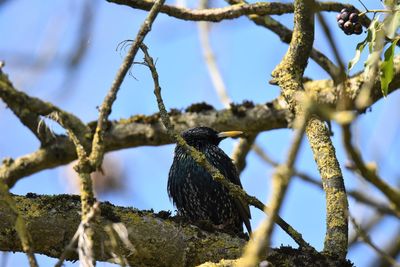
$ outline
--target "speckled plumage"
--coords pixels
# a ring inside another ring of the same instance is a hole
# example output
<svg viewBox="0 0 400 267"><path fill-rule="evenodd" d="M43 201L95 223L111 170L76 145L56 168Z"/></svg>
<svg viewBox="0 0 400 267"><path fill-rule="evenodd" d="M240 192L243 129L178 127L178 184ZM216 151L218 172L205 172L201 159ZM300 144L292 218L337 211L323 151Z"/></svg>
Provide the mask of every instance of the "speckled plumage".
<svg viewBox="0 0 400 267"><path fill-rule="evenodd" d="M207 220L223 229L237 233L243 233L243 223L245 223L248 231L251 232L250 223L249 224L250 215L249 206L238 199L235 199L228 194L228 190L219 183L213 180L210 174L202 167L197 164L186 152L183 147L177 145L175 149L175 156L169 173L168 186L168 191L169 195L180 214L192 221ZM242 187L237 170L232 161L218 146L223 137L219 137L216 131L207 127L196 127L183 132L182 136L188 144L193 146L204 154L210 163L216 167L223 175L233 183Z"/></svg>

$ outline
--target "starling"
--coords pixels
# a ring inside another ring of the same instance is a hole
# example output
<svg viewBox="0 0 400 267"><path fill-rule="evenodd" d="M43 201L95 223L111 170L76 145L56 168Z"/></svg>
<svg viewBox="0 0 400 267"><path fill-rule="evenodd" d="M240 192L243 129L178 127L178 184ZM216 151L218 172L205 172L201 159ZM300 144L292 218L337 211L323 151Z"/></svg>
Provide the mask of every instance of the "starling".
<svg viewBox="0 0 400 267"><path fill-rule="evenodd" d="M251 232L249 206L241 200L230 195L225 187L218 182L213 180L212 176L189 155L182 146L177 145L175 149L175 153L173 162L169 172L168 187L169 196L172 200L177 209L179 214L193 222L200 221L208 221L225 231L237 234L243 233L243 222L250 234ZM183 132L182 137L187 143L203 153L209 162L220 171L222 175L231 182L242 187L237 170L231 159L217 146L221 141L227 137L233 137L243 133L238 131L222 132L219 133L212 129L207 127L196 127Z"/></svg>

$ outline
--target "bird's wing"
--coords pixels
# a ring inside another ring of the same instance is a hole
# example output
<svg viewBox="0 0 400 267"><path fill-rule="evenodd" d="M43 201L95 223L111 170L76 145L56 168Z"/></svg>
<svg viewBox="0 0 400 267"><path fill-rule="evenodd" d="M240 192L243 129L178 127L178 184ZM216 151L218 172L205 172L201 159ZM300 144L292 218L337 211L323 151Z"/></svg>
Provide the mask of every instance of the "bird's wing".
<svg viewBox="0 0 400 267"><path fill-rule="evenodd" d="M251 215L249 206L245 200L239 198L235 198L234 201L237 208L240 216L244 223L249 234L251 234L251 227L250 223ZM222 162L230 163L228 164L231 166L226 166L225 168L221 168L220 171L224 170L226 171L223 171L224 176L233 183L243 188L240 179L236 166L232 162L231 158L224 153L224 154L227 158L227 160Z"/></svg>
<svg viewBox="0 0 400 267"><path fill-rule="evenodd" d="M236 205L239 212L239 214L244 223L249 234L253 233L252 232L251 226L250 223L251 216L249 207L246 203L246 202L241 199L235 198L234 201Z"/></svg>
<svg viewBox="0 0 400 267"><path fill-rule="evenodd" d="M250 222L251 217L250 210L249 206L246 201L240 198L235 198L234 201L241 217L244 223L249 234L252 232ZM237 170L235 166L232 167L234 167L234 171L231 175L227 175L227 177L231 177L232 178L231 182L242 187L239 176Z"/></svg>

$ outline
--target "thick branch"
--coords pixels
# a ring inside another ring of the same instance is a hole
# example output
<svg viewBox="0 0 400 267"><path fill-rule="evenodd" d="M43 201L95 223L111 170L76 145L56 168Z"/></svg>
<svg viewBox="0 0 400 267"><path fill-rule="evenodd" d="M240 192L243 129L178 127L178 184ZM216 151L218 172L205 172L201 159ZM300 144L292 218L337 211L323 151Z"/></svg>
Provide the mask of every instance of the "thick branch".
<svg viewBox="0 0 400 267"><path fill-rule="evenodd" d="M281 15L287 13L293 13L294 9L293 4L276 2L257 2L259 3L235 5L221 8L199 9L191 9L168 5L162 5L161 12L173 17L184 20L199 21L208 21L217 22L224 20L234 19L246 15L250 15L254 14L259 15ZM148 10L153 6L154 1L148 0L106 0L116 4L129 6L135 9ZM350 6L339 3L331 2L322 2L317 5L318 11L339 11L344 7Z"/></svg>
<svg viewBox="0 0 400 267"><path fill-rule="evenodd" d="M348 224L347 218L348 212L348 206L342 173L337 159L335 153L335 149L330 138L328 129L323 121L316 116L312 116L306 128L306 133L323 182L324 188L326 194L327 224L324 251L330 254L336 255L341 258L345 258L347 253L347 246ZM298 0L294 2L296 6L295 19L295 24L292 39L288 50L283 60L273 72L273 77L282 89L282 94L287 102L290 110L299 117L303 112L302 104L297 100L296 96L303 88L302 77L311 51L314 38L314 16L312 8L313 4L313 0Z"/></svg>
<svg viewBox="0 0 400 267"><path fill-rule="evenodd" d="M340 256L341 258L345 258L347 252L348 234L348 222L347 218L348 214L348 206L347 197L344 185L343 177L338 160L337 160L334 147L330 138L330 133L325 123L315 116L310 121L306 131L312 151L320 173L324 190L326 194L326 208L327 212L326 217L326 224L327 230L325 238L325 242L324 251L330 254L334 254Z"/></svg>
<svg viewBox="0 0 400 267"><path fill-rule="evenodd" d="M104 203L100 205L101 215L96 219L98 223L94 224L94 252L96 260L103 261L111 259L107 233L104 228L107 224L121 222L127 227L130 241L134 246L135 251L130 251L119 242L119 249L132 266L192 266L209 260L218 261L223 258L232 259L239 257L245 240L222 233L211 233L203 231L191 225L187 225L168 219L163 219L152 213L129 208L116 207L108 203ZM73 236L80 222L80 202L78 196L61 195L57 196L40 196L28 193L27 197L15 196L18 210L24 213L25 219L29 221L28 230L32 235L35 252L47 255L51 257L59 257ZM13 229L13 217L4 205L0 203L0 251L22 251L21 243L16 233ZM78 255L70 252L66 259L76 260Z"/></svg>
<svg viewBox="0 0 400 267"><path fill-rule="evenodd" d="M113 258L108 252L118 250L131 266L172 266L176 267L185 266L195 266L207 261L208 266L213 266L211 262L217 262L221 260L235 259L239 257L246 241L242 239L218 232L208 232L181 221L177 218L166 216L165 211L156 214L131 208L118 207L106 202L100 204L101 214L97 216L97 222L94 226L95 240L94 253L97 261L109 261ZM27 229L32 233L35 252L49 256L59 258L72 239L80 222L80 203L79 196L66 195L50 196L42 196L34 194L29 194L25 196L14 196L19 211L24 213L25 219L30 222ZM296 250L289 247L280 247L269 254L268 260L276 266L299 264L307 266L311 263L321 266L353 266L348 262L339 262L335 259L301 250ZM13 228L13 220L8 208L0 202L0 251L22 251L19 238ZM118 240L117 247L110 248L110 237L105 228L113 223L121 223L128 229L129 239L134 248L124 246L122 241ZM73 251L69 250L65 255L67 260L78 260L78 255Z"/></svg>
<svg viewBox="0 0 400 267"><path fill-rule="evenodd" d="M214 128L218 130L226 130L237 129L248 133L264 131L273 129L284 128L287 126L286 117L286 110L280 110L275 108L271 105L258 105L254 106L242 105L236 105L234 109L226 109L217 111L205 105L193 105L186 110L194 112L172 112L171 117L177 131L181 131L197 125L206 125ZM105 152L126 148L141 146L155 146L173 143L159 120L158 113L150 116L138 115L119 121L109 122L105 136ZM3 164L0 168L0 179L3 179L10 188L22 177L27 176L42 170L66 164L76 159L75 147L67 137L63 136L59 136L54 144L47 147L41 148L37 151L14 160L10 159L3 160ZM92 128L95 123L88 123Z"/></svg>
<svg viewBox="0 0 400 267"><path fill-rule="evenodd" d="M27 254L29 263L31 267L38 267L37 261L33 253L32 240L30 233L27 229L27 225L25 220L21 212L17 209L15 199L11 195L8 190L7 186L0 182L0 201L4 206L5 210L9 213L12 230L16 232L19 240L18 241L21 246L22 250Z"/></svg>

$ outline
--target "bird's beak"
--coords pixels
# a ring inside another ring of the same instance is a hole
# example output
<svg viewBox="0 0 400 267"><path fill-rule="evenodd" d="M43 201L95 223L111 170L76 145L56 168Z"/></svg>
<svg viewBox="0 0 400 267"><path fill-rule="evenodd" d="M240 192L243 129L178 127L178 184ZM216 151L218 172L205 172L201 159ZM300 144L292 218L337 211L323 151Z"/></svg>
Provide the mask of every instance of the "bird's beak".
<svg viewBox="0 0 400 267"><path fill-rule="evenodd" d="M227 132L222 132L218 133L218 137L220 138L235 137L239 136L240 135L244 133L241 131L225 131Z"/></svg>

